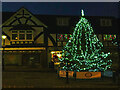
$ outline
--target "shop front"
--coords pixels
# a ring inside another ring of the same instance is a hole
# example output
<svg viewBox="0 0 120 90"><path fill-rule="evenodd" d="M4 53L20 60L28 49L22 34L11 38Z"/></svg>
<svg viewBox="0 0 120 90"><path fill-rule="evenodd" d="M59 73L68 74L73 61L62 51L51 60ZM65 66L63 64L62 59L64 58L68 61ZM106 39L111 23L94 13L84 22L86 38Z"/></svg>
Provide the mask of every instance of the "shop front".
<svg viewBox="0 0 120 90"><path fill-rule="evenodd" d="M4 61L4 65L7 66L29 66L27 67L31 66L44 67L45 66L44 63L45 65L44 61L46 61L46 53L45 48L5 48L4 53L4 57L3 55Z"/></svg>

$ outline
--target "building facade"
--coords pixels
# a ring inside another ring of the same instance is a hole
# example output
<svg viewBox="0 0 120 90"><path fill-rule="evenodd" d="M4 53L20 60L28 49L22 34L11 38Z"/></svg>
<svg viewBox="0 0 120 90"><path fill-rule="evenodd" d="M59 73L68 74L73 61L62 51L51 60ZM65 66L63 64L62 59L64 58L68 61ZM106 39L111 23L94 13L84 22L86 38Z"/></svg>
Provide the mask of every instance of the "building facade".
<svg viewBox="0 0 120 90"><path fill-rule="evenodd" d="M8 13L10 12L3 12L2 34L6 36L8 36L2 44L2 48L4 51L4 57L3 55L5 67L6 66L10 66L14 65L19 66L24 66L35 65L39 67L44 67L49 68L49 64L52 60L56 62L56 66L58 61L59 63L58 57L61 57L62 49L65 44L69 40L70 36L74 30L76 24L79 20L81 16L73 16L53 15L34 15L28 10L23 7L18 10L19 11ZM103 44L104 46L104 51L108 52L112 52L110 56L113 62L113 69L117 69L119 66L119 58L118 49L112 42L112 40L116 39L116 38L120 40L120 35L118 32L119 30L118 25L119 20L113 17L106 17L90 16L86 16L86 18L91 24L95 33Z"/></svg>

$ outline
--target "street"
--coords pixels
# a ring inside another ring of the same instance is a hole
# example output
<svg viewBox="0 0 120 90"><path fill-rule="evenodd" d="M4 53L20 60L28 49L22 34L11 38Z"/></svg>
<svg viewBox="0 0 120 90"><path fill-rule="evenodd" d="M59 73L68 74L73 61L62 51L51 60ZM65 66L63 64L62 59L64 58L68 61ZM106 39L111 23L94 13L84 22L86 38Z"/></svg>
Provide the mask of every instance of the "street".
<svg viewBox="0 0 120 90"><path fill-rule="evenodd" d="M56 72L3 72L3 81L2 79L3 84L3 88L117 88L115 89L119 88L120 85L113 83L112 79L110 78L97 79L91 80L79 80L69 79L69 83L67 85L66 83L66 79L64 78L58 78Z"/></svg>

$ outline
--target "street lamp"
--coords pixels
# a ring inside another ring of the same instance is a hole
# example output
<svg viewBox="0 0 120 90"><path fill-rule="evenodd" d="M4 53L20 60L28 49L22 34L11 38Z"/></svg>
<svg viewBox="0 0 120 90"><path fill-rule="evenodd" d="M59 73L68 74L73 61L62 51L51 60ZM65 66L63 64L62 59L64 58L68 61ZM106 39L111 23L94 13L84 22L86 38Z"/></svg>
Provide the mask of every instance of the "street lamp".
<svg viewBox="0 0 120 90"><path fill-rule="evenodd" d="M3 42L3 46L2 59L2 70L4 70L4 50L5 44L5 40L7 36L3 35L2 36Z"/></svg>

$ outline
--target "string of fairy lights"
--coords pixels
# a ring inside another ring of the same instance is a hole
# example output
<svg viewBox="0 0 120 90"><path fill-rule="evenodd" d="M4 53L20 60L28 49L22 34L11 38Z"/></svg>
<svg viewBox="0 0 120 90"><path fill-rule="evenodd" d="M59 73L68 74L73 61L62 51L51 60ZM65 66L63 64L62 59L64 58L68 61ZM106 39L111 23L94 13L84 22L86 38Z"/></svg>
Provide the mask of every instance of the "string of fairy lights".
<svg viewBox="0 0 120 90"><path fill-rule="evenodd" d="M106 53L102 52L103 45L98 39L93 30L93 29L87 19L86 19L82 16L79 21L76 25L76 26L72 35L71 35L69 40L62 51L62 56L60 60L62 62L66 64L62 68L66 70L67 68L72 71L76 70L77 71L88 71L90 70L95 72L98 71L105 71L110 68L111 68L112 62L112 60L108 58L108 56L110 53L111 52ZM69 63L69 69L68 66L67 67L68 64L66 63Z"/></svg>

